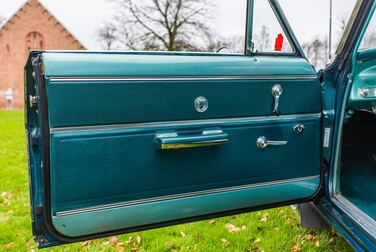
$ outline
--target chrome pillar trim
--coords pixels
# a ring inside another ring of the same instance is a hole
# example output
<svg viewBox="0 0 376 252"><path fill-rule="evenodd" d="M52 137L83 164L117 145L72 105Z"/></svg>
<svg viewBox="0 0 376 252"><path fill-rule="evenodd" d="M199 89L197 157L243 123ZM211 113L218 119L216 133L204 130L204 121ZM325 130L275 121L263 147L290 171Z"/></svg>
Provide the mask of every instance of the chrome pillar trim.
<svg viewBox="0 0 376 252"><path fill-rule="evenodd" d="M278 117L274 116L264 116L248 117L234 118L212 119L177 121L155 122L138 123L120 124L89 126L65 127L51 128L50 131L51 134L56 133L68 133L77 132L96 131L115 130L134 129L157 128L174 128L188 126L206 126L221 125L234 124L239 123L239 124L263 122L267 123L277 121L290 121L309 120L313 120L321 118L321 113L314 113L310 114L301 114L283 115Z"/></svg>
<svg viewBox="0 0 376 252"><path fill-rule="evenodd" d="M309 80L316 79L319 77L316 75L253 75L249 76L50 76L48 80L52 83L77 82L131 82L152 81L184 81L221 80L279 80L303 80L307 79Z"/></svg>
<svg viewBox="0 0 376 252"><path fill-rule="evenodd" d="M90 207L71 210L65 211L60 211L56 213L57 218L58 217L72 215L91 212L100 211L106 210L114 208L130 206L134 205L145 204L160 201L170 200L187 197L191 197L209 194L212 194L237 190L247 189L252 188L275 185L290 183L303 182L308 180L320 178L320 174L315 176L311 176L295 178L268 182L251 184L239 186L230 187L215 189L199 191L187 193L171 195L159 197L137 200L102 205Z"/></svg>

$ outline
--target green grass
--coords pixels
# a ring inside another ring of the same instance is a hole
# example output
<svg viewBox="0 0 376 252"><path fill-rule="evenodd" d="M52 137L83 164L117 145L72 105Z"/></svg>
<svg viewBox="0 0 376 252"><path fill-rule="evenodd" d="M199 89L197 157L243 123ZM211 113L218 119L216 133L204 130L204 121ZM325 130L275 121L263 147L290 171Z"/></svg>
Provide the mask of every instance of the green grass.
<svg viewBox="0 0 376 252"><path fill-rule="evenodd" d="M344 239L340 237L333 231L325 231L305 229L299 226L299 215L289 207L285 207L251 213L169 227L96 240L57 247L47 251L75 251L79 250L96 251L241 251L353 251ZM31 226L29 204L28 185L23 116L23 111L0 111L0 250L25 251L37 250L31 232ZM235 231L229 233L229 229Z"/></svg>

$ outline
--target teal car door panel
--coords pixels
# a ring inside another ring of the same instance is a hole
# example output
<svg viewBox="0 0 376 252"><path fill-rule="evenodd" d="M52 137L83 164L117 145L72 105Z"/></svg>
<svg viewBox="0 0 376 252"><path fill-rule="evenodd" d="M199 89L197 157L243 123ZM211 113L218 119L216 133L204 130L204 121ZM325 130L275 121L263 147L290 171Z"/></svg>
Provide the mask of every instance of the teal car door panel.
<svg viewBox="0 0 376 252"><path fill-rule="evenodd" d="M61 53L46 53L43 57L45 66L47 89L49 100L49 115L51 128L147 122L155 122L244 117L273 115L274 98L271 93L273 86L279 83L283 89L279 104L282 114L307 114L320 112L321 104L318 94L320 90L316 76L311 67L304 58L286 57L257 57L257 61L243 56L201 56L148 54L150 55L77 53L73 55ZM201 95L208 100L209 106L205 113L197 113L194 107L194 100ZM313 97L307 100L307 96Z"/></svg>
<svg viewBox="0 0 376 252"><path fill-rule="evenodd" d="M248 211L254 208L308 200L315 196L320 186L321 152L321 85L315 72L305 59L292 56L261 56L255 57L173 53L140 53L34 52L27 65L27 111L31 180L41 180L45 186L32 187L32 203L41 202L45 210L37 210L49 227L48 232L59 241L68 242L115 232L126 232L195 219ZM281 92L277 97L272 91L277 85ZM35 217L34 222L42 221Z"/></svg>

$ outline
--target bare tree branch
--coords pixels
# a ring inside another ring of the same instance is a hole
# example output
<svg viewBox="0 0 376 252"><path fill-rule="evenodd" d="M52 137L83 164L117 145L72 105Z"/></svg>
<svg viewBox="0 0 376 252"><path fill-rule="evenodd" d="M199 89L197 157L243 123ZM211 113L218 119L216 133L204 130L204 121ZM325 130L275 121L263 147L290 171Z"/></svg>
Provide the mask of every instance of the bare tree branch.
<svg viewBox="0 0 376 252"><path fill-rule="evenodd" d="M208 25L213 16L216 5L214 0L145 0L141 1L137 0L108 0L115 3L118 9L114 17L113 26L116 27L116 43L124 45L129 49L136 50L147 50L151 49L156 50L180 51L189 50L206 50L207 46L211 39L212 31ZM98 35L103 40L108 39L102 31ZM104 42L107 47L109 46Z"/></svg>
<svg viewBox="0 0 376 252"><path fill-rule="evenodd" d="M317 69L325 67L326 64L328 59L328 42L327 38L322 39L318 37L315 37L312 42L307 42L302 45L302 47L306 55L306 56L312 65Z"/></svg>
<svg viewBox="0 0 376 252"><path fill-rule="evenodd" d="M103 42L104 46L104 49L109 50L114 49L113 46L116 41L117 41L116 28L113 24L109 23L107 23L107 24L98 30L98 35L101 42Z"/></svg>

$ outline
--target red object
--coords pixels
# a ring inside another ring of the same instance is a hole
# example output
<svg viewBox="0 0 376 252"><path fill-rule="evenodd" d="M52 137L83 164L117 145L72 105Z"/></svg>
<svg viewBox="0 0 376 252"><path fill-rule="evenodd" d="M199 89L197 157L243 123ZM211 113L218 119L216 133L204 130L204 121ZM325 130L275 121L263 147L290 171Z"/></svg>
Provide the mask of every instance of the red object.
<svg viewBox="0 0 376 252"><path fill-rule="evenodd" d="M282 51L283 46L283 42L284 38L282 34L278 34L276 38L275 45L275 46L274 50L277 51Z"/></svg>

